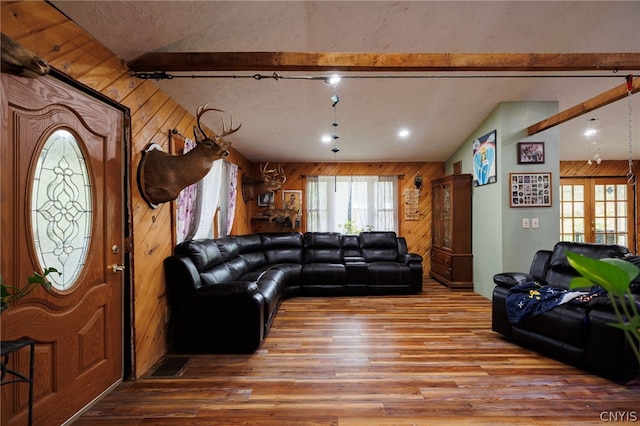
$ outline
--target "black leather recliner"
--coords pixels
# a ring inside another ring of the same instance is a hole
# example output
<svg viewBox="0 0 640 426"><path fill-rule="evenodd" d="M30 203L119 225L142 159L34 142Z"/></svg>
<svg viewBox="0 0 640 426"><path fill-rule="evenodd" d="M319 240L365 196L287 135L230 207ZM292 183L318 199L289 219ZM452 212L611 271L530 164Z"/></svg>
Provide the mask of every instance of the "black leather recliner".
<svg viewBox="0 0 640 426"><path fill-rule="evenodd" d="M566 249L595 259L610 258L620 258L631 261L637 260L625 246L566 242L558 242L552 250L540 250L534 255L529 273L511 272L498 274L493 277L495 284L492 301L492 329L521 345L594 373L611 378L624 380L635 376L638 372L638 363L622 331L608 324L618 322L607 297L598 297L586 304L566 303L515 324L510 323L507 312L507 297L511 288L519 284L535 280L542 285L548 285L562 289L568 289L570 280L579 275L569 264L566 257ZM636 302L640 304L640 296L635 296Z"/></svg>

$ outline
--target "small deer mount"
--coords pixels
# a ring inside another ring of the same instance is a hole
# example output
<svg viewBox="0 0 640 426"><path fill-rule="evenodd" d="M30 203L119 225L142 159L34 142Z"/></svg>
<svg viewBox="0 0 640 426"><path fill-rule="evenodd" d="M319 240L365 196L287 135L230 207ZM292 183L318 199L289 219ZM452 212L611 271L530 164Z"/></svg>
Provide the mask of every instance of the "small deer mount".
<svg viewBox="0 0 640 426"><path fill-rule="evenodd" d="M1 59L0 68L2 72L28 78L36 78L49 73L50 67L48 63L33 52L23 47L18 43L1 32Z"/></svg>
<svg viewBox="0 0 640 426"><path fill-rule="evenodd" d="M274 219L280 219L284 221L288 218L291 223L292 230L295 230L297 227L298 209L290 209L286 208L276 209L274 203L270 203L267 209L263 212L263 216L269 217L269 222L272 223Z"/></svg>
<svg viewBox="0 0 640 426"><path fill-rule="evenodd" d="M254 179L243 175L242 182L242 188L243 200L246 202L256 199L260 195L266 194L267 192L281 189L282 185L286 180L286 175L280 164L276 168L268 169L268 162L260 166L261 180Z"/></svg>
<svg viewBox="0 0 640 426"><path fill-rule="evenodd" d="M209 111L223 112L222 110L210 108L205 105L198 108L196 114L197 125L193 129L196 146L184 155L173 155L163 151L157 144L149 144L143 152L138 168L138 184L140 192L143 198L152 208L156 208L158 204L175 200L183 189L203 179L211 169L214 161L229 156L228 148L230 143L224 142L222 138L239 130L241 126L234 128L231 120L230 128L226 129L223 120L223 132L218 136L208 137L203 129L200 121L203 114Z"/></svg>

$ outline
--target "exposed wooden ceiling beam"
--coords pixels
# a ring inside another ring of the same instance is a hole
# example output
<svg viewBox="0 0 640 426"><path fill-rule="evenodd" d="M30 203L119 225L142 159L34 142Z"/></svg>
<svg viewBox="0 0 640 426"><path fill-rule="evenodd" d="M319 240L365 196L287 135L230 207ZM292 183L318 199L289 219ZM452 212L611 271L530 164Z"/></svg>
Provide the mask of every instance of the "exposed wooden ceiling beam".
<svg viewBox="0 0 640 426"><path fill-rule="evenodd" d="M384 71L388 72L431 71L574 71L640 70L640 53L350 53L328 52L153 52L142 55L129 63L129 67L135 72L170 71L196 72L201 71L345 71Z"/></svg>
<svg viewBox="0 0 640 426"><path fill-rule="evenodd" d="M533 135L540 132L565 122L606 105L624 98L628 95L628 89L627 82L621 85L607 91L590 99L543 120L528 127L528 135ZM631 91L632 94L640 91L640 78L634 78L632 82Z"/></svg>

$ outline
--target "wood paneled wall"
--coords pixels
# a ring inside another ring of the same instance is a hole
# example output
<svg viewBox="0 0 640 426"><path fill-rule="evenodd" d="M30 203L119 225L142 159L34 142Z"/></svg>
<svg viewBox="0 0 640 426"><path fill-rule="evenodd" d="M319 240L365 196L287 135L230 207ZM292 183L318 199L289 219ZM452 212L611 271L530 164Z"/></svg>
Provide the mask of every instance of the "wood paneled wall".
<svg viewBox="0 0 640 426"><path fill-rule="evenodd" d="M426 275L430 270L430 256L432 223L431 180L443 176L445 171L445 164L421 162L411 163L367 163L363 162L343 163L312 163L281 163L287 177L282 189L287 190L303 190L303 210L306 202L306 197L304 193L306 184L306 176L317 175L374 175L399 176L399 235L405 237L410 251L422 255L424 259L423 264ZM404 205L402 195L405 189L414 188L414 178L419 170L423 180L419 204L419 220L415 221L404 220ZM251 218L265 207L257 207L257 201L246 203ZM275 195L275 204L277 208L282 207L282 198L281 191L277 191ZM259 164L253 164L252 173L247 176L259 178ZM302 211L301 231L306 231L306 210ZM287 228L282 231L292 231Z"/></svg>

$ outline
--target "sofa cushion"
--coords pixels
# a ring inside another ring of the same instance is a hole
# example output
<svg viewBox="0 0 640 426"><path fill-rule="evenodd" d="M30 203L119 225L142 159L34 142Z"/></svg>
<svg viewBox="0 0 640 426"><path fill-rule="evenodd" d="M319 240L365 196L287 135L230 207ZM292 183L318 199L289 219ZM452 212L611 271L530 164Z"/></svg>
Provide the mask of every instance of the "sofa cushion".
<svg viewBox="0 0 640 426"><path fill-rule="evenodd" d="M633 294L640 294L640 273L630 284L630 289ZM623 260L625 260L633 264L638 267L640 267L640 256L636 256L634 255L632 256L627 257Z"/></svg>
<svg viewBox="0 0 640 426"><path fill-rule="evenodd" d="M303 263L342 263L342 235L338 233L324 232L309 232L304 235Z"/></svg>
<svg viewBox="0 0 640 426"><path fill-rule="evenodd" d="M583 306L569 303L557 307L517 324L513 326L514 332L519 329L526 330L536 335L546 337L562 343L570 345L576 348L586 349L588 338L588 332L586 312Z"/></svg>
<svg viewBox="0 0 640 426"><path fill-rule="evenodd" d="M188 256L193 262L198 272L202 272L208 270L217 265L221 264L223 260L222 256L218 247L214 240L210 239L200 239L196 240L186 241L177 245L175 249L175 254L182 254Z"/></svg>
<svg viewBox="0 0 640 426"><path fill-rule="evenodd" d="M250 253L239 254L239 258L245 260L248 270L249 271L256 270L263 267L267 266L267 261L264 253L260 252L248 252Z"/></svg>
<svg viewBox="0 0 640 426"><path fill-rule="evenodd" d="M220 264L208 269L200 274L200 278L203 285L204 286L227 282L229 281L233 281L237 278L233 276L228 267L227 264Z"/></svg>
<svg viewBox="0 0 640 426"><path fill-rule="evenodd" d="M398 244L395 232L391 231L376 231L372 232L362 232L360 235L360 245L362 253L366 262L383 261L396 261L398 256Z"/></svg>
<svg viewBox="0 0 640 426"><path fill-rule="evenodd" d="M224 237L222 238L215 239L216 244L217 244L223 259L223 261L227 261L233 259L237 257L240 251L237 241L233 238L229 237Z"/></svg>
<svg viewBox="0 0 640 426"><path fill-rule="evenodd" d="M368 264L368 275L367 282L370 287L391 285L392 286L407 286L411 284L410 268L406 265L393 262L374 262Z"/></svg>
<svg viewBox="0 0 640 426"><path fill-rule="evenodd" d="M238 245L240 255L241 254L257 252L262 252L262 240L259 234L249 234L247 235L231 236L236 242Z"/></svg>
<svg viewBox="0 0 640 426"><path fill-rule="evenodd" d="M273 265L281 263L302 263L302 249L303 245L302 234L298 233L269 233L265 234L260 234L262 241L262 247L268 264Z"/></svg>
<svg viewBox="0 0 640 426"><path fill-rule="evenodd" d="M345 261L361 261L364 259L361 252L360 247L360 241L359 236L355 235L343 235L342 238L343 254Z"/></svg>
<svg viewBox="0 0 640 426"><path fill-rule="evenodd" d="M303 287L318 285L342 286L346 285L346 269L344 264L330 263L306 263L302 267L301 283Z"/></svg>
<svg viewBox="0 0 640 426"><path fill-rule="evenodd" d="M244 257L239 256L226 261L225 263L228 269L233 280L236 280L244 274L251 270L249 266L248 260Z"/></svg>
<svg viewBox="0 0 640 426"><path fill-rule="evenodd" d="M568 263L566 255L567 250L589 257L596 259L609 258L623 258L631 255L626 247L618 245L610 245L583 243L566 242L556 242L549 264L545 279L546 283L555 287L568 289L571 279L580 275Z"/></svg>

